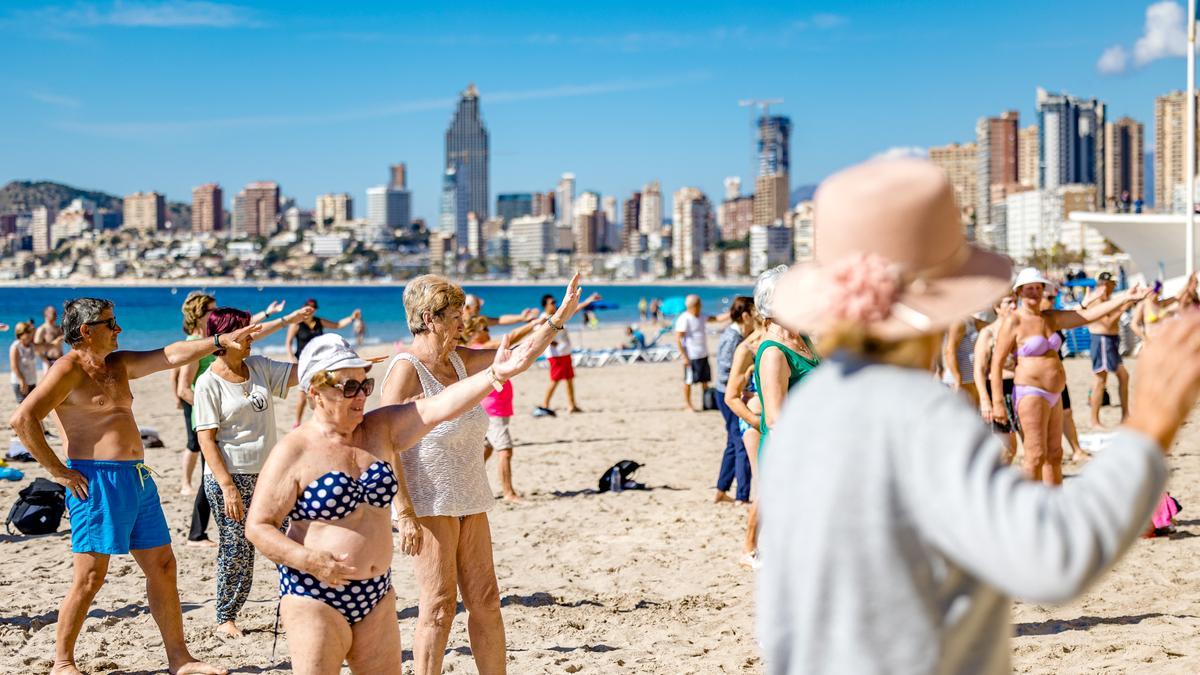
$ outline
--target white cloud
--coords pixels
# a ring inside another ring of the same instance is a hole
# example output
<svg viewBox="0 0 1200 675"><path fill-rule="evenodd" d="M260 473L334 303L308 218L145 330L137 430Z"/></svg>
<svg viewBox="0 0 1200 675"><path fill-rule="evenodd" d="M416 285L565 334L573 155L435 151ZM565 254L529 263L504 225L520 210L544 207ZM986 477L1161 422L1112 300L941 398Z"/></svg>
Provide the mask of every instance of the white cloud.
<svg viewBox="0 0 1200 675"><path fill-rule="evenodd" d="M1103 52L1096 65L1098 71L1102 74L1110 75L1123 73L1127 68L1129 56L1127 51L1123 45L1114 45Z"/></svg>
<svg viewBox="0 0 1200 675"><path fill-rule="evenodd" d="M1184 57L1187 51L1187 25L1185 8L1173 0L1162 0L1147 7L1142 35L1136 41L1131 50L1122 45L1113 45L1106 49L1097 61L1096 67L1100 73L1110 75L1123 73L1128 69L1132 56L1132 65L1139 68L1162 59Z"/></svg>
<svg viewBox="0 0 1200 675"><path fill-rule="evenodd" d="M45 91L38 90L29 93L29 97L37 101L51 105L62 107L75 108L80 107L81 103L78 99L67 96L59 95Z"/></svg>
<svg viewBox="0 0 1200 675"><path fill-rule="evenodd" d="M873 156L872 159L892 159L911 158L924 159L928 158L928 149L917 146L896 146L887 149Z"/></svg>
<svg viewBox="0 0 1200 675"><path fill-rule="evenodd" d="M109 3L83 2L70 5L55 5L29 11L14 12L9 19L45 33L45 27L84 28L109 26L131 28L224 28L253 27L262 25L252 10L238 5L202 0L115 0Z"/></svg>

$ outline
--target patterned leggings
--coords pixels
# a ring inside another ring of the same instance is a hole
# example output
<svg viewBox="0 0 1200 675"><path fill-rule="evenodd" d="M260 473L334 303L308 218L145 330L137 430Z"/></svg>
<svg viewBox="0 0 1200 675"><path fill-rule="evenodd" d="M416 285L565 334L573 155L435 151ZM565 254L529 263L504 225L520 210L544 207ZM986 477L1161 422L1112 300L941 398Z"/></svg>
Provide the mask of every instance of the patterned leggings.
<svg viewBox="0 0 1200 675"><path fill-rule="evenodd" d="M219 533L219 546L217 554L217 594L216 617L218 624L233 621L247 600L252 584L255 553L253 545L245 538L244 521L233 521L226 515L222 490L212 474L205 474L203 482L204 489L210 502ZM259 474L232 474L233 483L241 494L244 510L248 512Z"/></svg>

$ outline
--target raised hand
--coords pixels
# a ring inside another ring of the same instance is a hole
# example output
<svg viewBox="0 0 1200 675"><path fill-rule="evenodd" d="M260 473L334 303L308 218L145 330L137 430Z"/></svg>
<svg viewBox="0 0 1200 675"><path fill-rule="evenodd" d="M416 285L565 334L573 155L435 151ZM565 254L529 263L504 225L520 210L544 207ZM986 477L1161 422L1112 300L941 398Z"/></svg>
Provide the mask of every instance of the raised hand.
<svg viewBox="0 0 1200 675"><path fill-rule="evenodd" d="M563 325L573 317L579 307L582 290L580 284L580 274L577 272L572 278L567 288L555 314L556 323Z"/></svg>
<svg viewBox="0 0 1200 675"><path fill-rule="evenodd" d="M266 309L265 312L268 316L277 313L282 312L287 302L282 300L277 300L271 302Z"/></svg>
<svg viewBox="0 0 1200 675"><path fill-rule="evenodd" d="M507 380L529 368L536 360L538 353L533 350L531 341L524 342L514 350L509 347L509 335L504 335L495 355L492 367L493 373L502 381Z"/></svg>
<svg viewBox="0 0 1200 675"><path fill-rule="evenodd" d="M538 318L540 314L539 310L532 308L527 308L521 312L520 317L521 321L527 322L532 321Z"/></svg>
<svg viewBox="0 0 1200 675"><path fill-rule="evenodd" d="M315 309L310 306L305 306L288 314L284 319L285 323L289 324L293 324L310 319L315 314Z"/></svg>
<svg viewBox="0 0 1200 675"><path fill-rule="evenodd" d="M219 336L218 340L222 348L232 348L238 351L247 350L252 343L255 337L263 328L261 324L253 324L240 329Z"/></svg>

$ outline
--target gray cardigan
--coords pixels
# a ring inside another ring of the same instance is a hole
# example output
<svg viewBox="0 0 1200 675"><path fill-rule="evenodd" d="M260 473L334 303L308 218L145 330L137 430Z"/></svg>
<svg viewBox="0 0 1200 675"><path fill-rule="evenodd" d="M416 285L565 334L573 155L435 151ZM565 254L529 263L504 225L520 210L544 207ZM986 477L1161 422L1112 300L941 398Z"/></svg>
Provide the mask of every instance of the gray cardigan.
<svg viewBox="0 0 1200 675"><path fill-rule="evenodd" d="M764 475L758 599L759 630L769 674L838 673L988 674L1010 672L1010 597L1037 602L1065 602L1103 574L1147 526L1165 484L1166 467L1156 442L1126 429L1060 490L1023 479L1017 470L999 464L1000 445L961 395L953 393L924 372L858 361L836 354L793 390L760 463Z"/></svg>

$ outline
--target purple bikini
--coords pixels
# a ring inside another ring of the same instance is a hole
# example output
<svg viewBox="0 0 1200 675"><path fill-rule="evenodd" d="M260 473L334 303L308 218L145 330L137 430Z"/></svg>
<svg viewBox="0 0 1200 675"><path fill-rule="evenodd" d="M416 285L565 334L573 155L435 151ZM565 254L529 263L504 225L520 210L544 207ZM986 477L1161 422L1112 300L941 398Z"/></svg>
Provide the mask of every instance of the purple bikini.
<svg viewBox="0 0 1200 675"><path fill-rule="evenodd" d="M1052 352L1056 352L1062 347L1063 341L1061 336L1055 332L1049 338L1042 336L1034 336L1027 339L1018 346L1016 353L1017 357L1040 357ZM1024 396L1033 395L1043 398L1052 407L1057 405L1061 397L1061 392L1052 393L1035 386L1018 384L1014 386L1013 397L1013 403L1014 411L1019 406L1019 402Z"/></svg>

